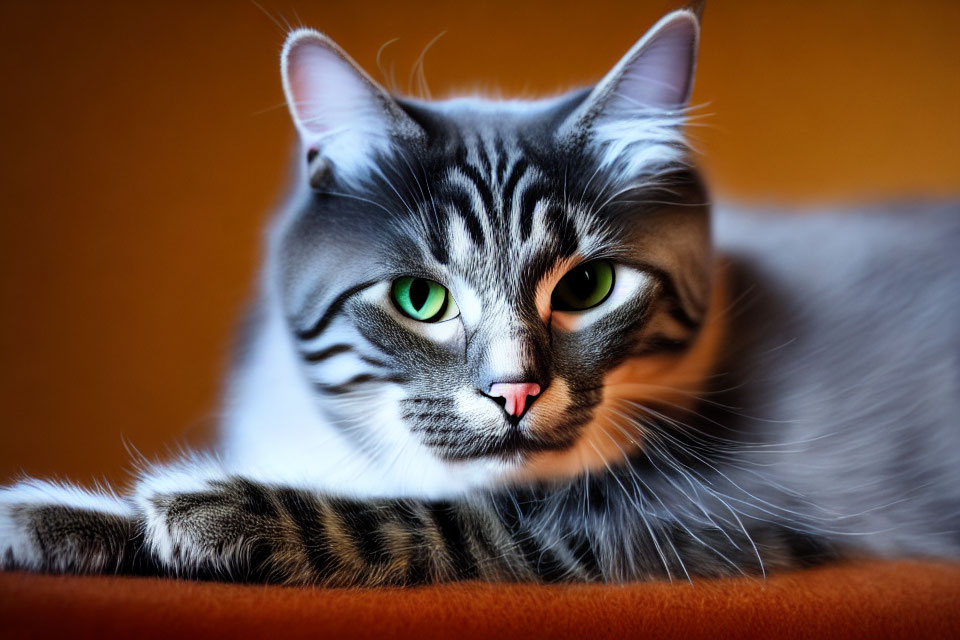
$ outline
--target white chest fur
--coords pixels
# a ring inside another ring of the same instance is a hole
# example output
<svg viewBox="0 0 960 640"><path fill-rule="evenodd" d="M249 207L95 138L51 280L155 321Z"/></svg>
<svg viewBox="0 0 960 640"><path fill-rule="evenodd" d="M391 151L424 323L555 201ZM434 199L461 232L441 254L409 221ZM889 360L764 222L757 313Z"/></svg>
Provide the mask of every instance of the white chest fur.
<svg viewBox="0 0 960 640"><path fill-rule="evenodd" d="M439 497L455 495L476 487L494 485L508 470L503 463L488 461L449 463L439 460L414 437L396 415L397 404L390 394L403 394L399 388L383 394L381 399L339 407L335 415L324 409L322 399L310 386L302 370L289 332L277 308L272 304L240 371L236 373L227 401L220 452L228 471L264 481L335 492L341 495L380 496Z"/></svg>

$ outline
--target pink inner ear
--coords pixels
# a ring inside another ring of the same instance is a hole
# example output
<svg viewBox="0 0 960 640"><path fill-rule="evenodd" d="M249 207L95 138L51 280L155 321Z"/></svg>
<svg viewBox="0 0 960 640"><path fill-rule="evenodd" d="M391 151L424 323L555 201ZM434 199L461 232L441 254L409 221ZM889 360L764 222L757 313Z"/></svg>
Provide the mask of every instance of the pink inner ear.
<svg viewBox="0 0 960 640"><path fill-rule="evenodd" d="M294 43L288 52L286 64L288 99L298 128L302 133L314 136L355 126L358 120L369 116L376 111L375 99L369 86L357 70L325 41L307 36L302 40Z"/></svg>
<svg viewBox="0 0 960 640"><path fill-rule="evenodd" d="M617 95L626 102L622 108L649 107L667 109L679 108L686 105L691 92L698 34L695 18L684 15L675 18L658 29L645 44L634 59L629 62L616 89Z"/></svg>

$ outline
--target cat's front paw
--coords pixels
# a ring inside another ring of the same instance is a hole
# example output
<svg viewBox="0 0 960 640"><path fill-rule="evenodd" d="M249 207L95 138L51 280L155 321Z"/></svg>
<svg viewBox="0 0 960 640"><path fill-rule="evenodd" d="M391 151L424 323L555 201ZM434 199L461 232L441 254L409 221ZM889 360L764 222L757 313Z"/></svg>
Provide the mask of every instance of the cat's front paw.
<svg viewBox="0 0 960 640"><path fill-rule="evenodd" d="M31 530L29 511L24 504L17 486L0 488L0 569L5 570L22 569L35 570L41 568L41 554Z"/></svg>
<svg viewBox="0 0 960 640"><path fill-rule="evenodd" d="M191 465L154 470L138 484L134 499L141 516L145 542L154 559L171 572L183 575L229 575L236 579L251 577L266 566L277 525L276 514L267 491L254 483Z"/></svg>
<svg viewBox="0 0 960 640"><path fill-rule="evenodd" d="M27 480L16 485L0 488L0 568L44 571L94 573L119 569L128 557L135 534L135 516L131 505L109 493L92 493L73 486L34 480Z"/></svg>

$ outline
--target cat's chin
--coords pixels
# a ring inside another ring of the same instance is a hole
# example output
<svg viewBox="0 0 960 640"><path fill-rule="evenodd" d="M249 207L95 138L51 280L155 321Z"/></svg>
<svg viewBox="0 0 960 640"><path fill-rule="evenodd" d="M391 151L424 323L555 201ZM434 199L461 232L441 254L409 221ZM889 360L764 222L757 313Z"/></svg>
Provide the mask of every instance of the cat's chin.
<svg viewBox="0 0 960 640"><path fill-rule="evenodd" d="M445 462L452 463L467 462L473 460L490 460L521 467L539 455L551 452L562 452L571 448L576 441L572 438L553 439L547 440L533 436L518 429L512 429L503 436L496 438L489 438L468 448L444 449L435 450L436 456Z"/></svg>

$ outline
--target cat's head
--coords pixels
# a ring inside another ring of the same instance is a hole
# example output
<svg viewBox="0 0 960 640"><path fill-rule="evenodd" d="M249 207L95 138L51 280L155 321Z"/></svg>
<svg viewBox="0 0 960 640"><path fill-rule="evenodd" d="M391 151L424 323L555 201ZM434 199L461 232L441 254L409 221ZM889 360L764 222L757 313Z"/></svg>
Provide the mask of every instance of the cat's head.
<svg viewBox="0 0 960 640"><path fill-rule="evenodd" d="M617 458L642 439L635 426L617 421L633 402L676 402L698 374L683 365L691 359L710 297L709 212L682 133L692 82L699 28L695 14L678 10L659 21L596 86L544 101L513 102L464 99L430 102L391 96L324 35L304 28L289 35L282 57L284 90L303 146L302 196L282 220L271 247L273 271L290 329L320 411L384 463L413 451L452 466L483 462L497 473L532 476L573 472Z"/></svg>

